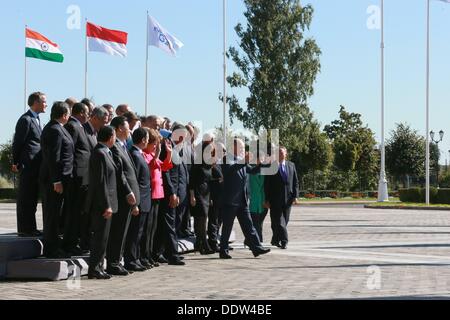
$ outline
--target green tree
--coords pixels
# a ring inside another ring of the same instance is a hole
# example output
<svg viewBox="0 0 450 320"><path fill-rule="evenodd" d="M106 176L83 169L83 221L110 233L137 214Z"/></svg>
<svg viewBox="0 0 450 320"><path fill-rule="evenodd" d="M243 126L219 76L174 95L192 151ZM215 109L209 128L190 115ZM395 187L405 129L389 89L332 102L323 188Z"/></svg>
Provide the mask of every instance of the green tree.
<svg viewBox="0 0 450 320"><path fill-rule="evenodd" d="M11 141L10 141L5 144L0 145L0 175L10 181L13 179L13 174L11 170L12 158L12 145Z"/></svg>
<svg viewBox="0 0 450 320"><path fill-rule="evenodd" d="M425 175L425 148L426 144L425 139L421 136L407 124L401 123L396 125L396 128L391 133L386 146L386 163L387 171L394 177L396 181L403 180L404 186L409 187L409 177L412 176L420 177Z"/></svg>
<svg viewBox="0 0 450 320"><path fill-rule="evenodd" d="M316 190L316 175L317 171L324 172L330 167L333 157L332 147L326 134L321 131L320 126L318 122L313 122L311 125L306 137L307 147L300 151L294 151L292 157L295 163L297 163L298 171L303 175L310 173L312 176L313 190Z"/></svg>
<svg viewBox="0 0 450 320"><path fill-rule="evenodd" d="M246 88L249 92L245 107L241 106L235 94L227 98L230 105L230 120L237 119L243 122L244 127L259 132L260 129L279 129L281 143L288 145L289 136L298 126L294 123L302 123L310 118L310 112L307 106L308 98L314 94L313 84L320 69L320 63L319 59L321 52L314 39L305 37L305 33L310 27L313 16L313 9L311 5L302 6L299 0L244 0L246 8L245 16L247 20L246 28L240 23L234 28L240 40L240 51L232 46L228 53L239 70L227 79L232 88Z"/></svg>
<svg viewBox="0 0 450 320"><path fill-rule="evenodd" d="M357 181L350 189L372 189L376 186L379 164L379 153L375 150L376 144L373 131L368 126L364 126L361 118L361 114L347 112L344 106L340 106L339 119L335 120L329 125L325 126L324 130L333 144L334 158L334 170L341 174L334 174L336 181L342 180L339 175L347 176L349 182L351 179L351 172L356 173Z"/></svg>

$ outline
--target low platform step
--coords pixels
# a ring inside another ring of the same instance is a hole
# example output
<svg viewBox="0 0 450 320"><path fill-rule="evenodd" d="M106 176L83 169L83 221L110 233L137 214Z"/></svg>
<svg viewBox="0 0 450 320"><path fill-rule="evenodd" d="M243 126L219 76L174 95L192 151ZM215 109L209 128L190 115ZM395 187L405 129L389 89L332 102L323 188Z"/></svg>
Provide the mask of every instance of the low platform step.
<svg viewBox="0 0 450 320"><path fill-rule="evenodd" d="M7 265L7 272L6 279L35 280L43 280L58 281L87 275L88 271L88 267L87 258L74 258L61 260L59 259L50 259L41 258L37 259L31 259L16 261L10 261Z"/></svg>

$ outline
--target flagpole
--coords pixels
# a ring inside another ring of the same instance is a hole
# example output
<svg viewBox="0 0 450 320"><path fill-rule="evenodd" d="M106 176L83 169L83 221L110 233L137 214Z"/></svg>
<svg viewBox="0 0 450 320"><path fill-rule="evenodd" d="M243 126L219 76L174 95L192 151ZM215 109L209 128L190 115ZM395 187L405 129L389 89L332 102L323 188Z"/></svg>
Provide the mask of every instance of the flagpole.
<svg viewBox="0 0 450 320"><path fill-rule="evenodd" d="M148 116L148 68L149 48L149 15L147 10L147 30L146 35L147 33L146 44L146 66L145 71L146 69L145 76L145 116Z"/></svg>
<svg viewBox="0 0 450 320"><path fill-rule="evenodd" d="M27 106L27 58L25 53L24 66L24 112L26 112ZM25 49L26 47L26 35L27 25L25 25Z"/></svg>
<svg viewBox="0 0 450 320"><path fill-rule="evenodd" d="M427 49L426 55L427 59L426 64L426 205L429 206L430 204L430 149L429 126L429 97L430 91L429 93L430 81L430 0L427 0Z"/></svg>
<svg viewBox="0 0 450 320"><path fill-rule="evenodd" d="M226 59L226 42L227 38L226 27L226 0L223 0L223 73L224 71L223 78L223 126L224 140L224 144L227 149L227 131L226 112L227 102L226 81L227 68Z"/></svg>
<svg viewBox="0 0 450 320"><path fill-rule="evenodd" d="M84 96L86 98L88 98L88 46L87 27L87 18L85 19L86 25L85 23L86 28L85 33L85 79Z"/></svg>
<svg viewBox="0 0 450 320"><path fill-rule="evenodd" d="M378 195L378 202L384 202L389 201L388 187L385 170L385 72L384 49L385 48L384 41L384 0L381 0L381 64L381 166L379 182Z"/></svg>

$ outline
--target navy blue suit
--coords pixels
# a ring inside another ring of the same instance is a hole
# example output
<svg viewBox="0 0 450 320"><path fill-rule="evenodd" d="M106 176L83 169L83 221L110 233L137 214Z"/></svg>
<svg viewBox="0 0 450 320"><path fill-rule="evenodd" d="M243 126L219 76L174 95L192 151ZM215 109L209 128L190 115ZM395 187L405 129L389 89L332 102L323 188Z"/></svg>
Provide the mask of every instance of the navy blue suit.
<svg viewBox="0 0 450 320"><path fill-rule="evenodd" d="M140 263L140 258L145 259L148 252L147 237L151 229L149 231L149 219L148 219L151 208L151 183L150 170L148 165L141 150L134 146L133 146L130 153L136 169L136 173L139 190L140 203L139 206L140 214L136 217L132 217L126 241L124 258L125 260L125 266L134 263Z"/></svg>
<svg viewBox="0 0 450 320"><path fill-rule="evenodd" d="M184 214L185 215L189 202L187 191L188 193L189 175L187 165L183 161L183 151L179 149L180 145L177 146L173 146L172 161L173 167L167 172L163 173L164 188L165 198L162 206L164 213L165 253L168 259L173 261L178 260L178 238L177 234L180 230ZM177 195L180 200L179 206L175 208L169 208L169 199L171 195Z"/></svg>
<svg viewBox="0 0 450 320"><path fill-rule="evenodd" d="M261 243L256 230L253 225L249 210L249 205L248 174L259 172L260 167L251 167L250 165L238 163L231 164L222 164L221 166L224 182L223 186L222 221L223 221L220 245L221 251L228 251L229 239L233 226L235 217L237 217L242 230L251 250L254 250L261 247Z"/></svg>
<svg viewBox="0 0 450 320"><path fill-rule="evenodd" d="M285 166L286 172L283 174L281 166L275 175L266 177L265 182L265 200L270 203L270 211L272 231L273 232L272 243L277 243L288 244L288 237L287 226L289 222L291 209L293 203L298 196L299 190L299 183L296 169L294 163L285 160Z"/></svg>
<svg viewBox="0 0 450 320"><path fill-rule="evenodd" d="M38 119L34 117L31 111L29 111L21 116L17 123L12 146L13 162L20 170L19 185L17 203L17 228L19 233L32 233L36 231L36 220L35 216L37 207L39 192L39 171L41 163L41 148L40 144L42 131Z"/></svg>

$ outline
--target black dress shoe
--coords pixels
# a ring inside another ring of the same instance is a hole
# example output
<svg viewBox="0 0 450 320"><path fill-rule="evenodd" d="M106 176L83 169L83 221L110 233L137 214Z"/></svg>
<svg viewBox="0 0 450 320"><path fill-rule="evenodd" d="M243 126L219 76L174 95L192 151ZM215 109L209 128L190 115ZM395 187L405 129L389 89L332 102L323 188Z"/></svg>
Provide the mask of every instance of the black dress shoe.
<svg viewBox="0 0 450 320"><path fill-rule="evenodd" d="M221 258L219 259L232 259L232 256L227 252L229 251L220 251L219 257Z"/></svg>
<svg viewBox="0 0 450 320"><path fill-rule="evenodd" d="M168 260L164 257L162 255L158 258L157 262L161 264L168 263Z"/></svg>
<svg viewBox="0 0 450 320"><path fill-rule="evenodd" d="M147 269L143 266L140 264L135 263L131 263L129 264L125 264L125 266L124 266L127 271L140 272L146 271Z"/></svg>
<svg viewBox="0 0 450 320"><path fill-rule="evenodd" d="M119 267L109 267L106 269L106 273L110 275L124 276L128 276L129 274L129 273L126 269Z"/></svg>
<svg viewBox="0 0 450 320"><path fill-rule="evenodd" d="M256 257L257 257L261 255L269 253L271 250L269 248L257 247L252 251L252 252L255 258Z"/></svg>
<svg viewBox="0 0 450 320"><path fill-rule="evenodd" d="M283 250L287 249L287 243L286 242L282 242L280 246L280 249L284 249Z"/></svg>
<svg viewBox="0 0 450 320"><path fill-rule="evenodd" d="M147 260L140 260L141 265L147 269L152 269L153 267L153 265Z"/></svg>
<svg viewBox="0 0 450 320"><path fill-rule="evenodd" d="M150 259L149 262L153 267L159 267L159 263L155 261L152 259Z"/></svg>
<svg viewBox="0 0 450 320"><path fill-rule="evenodd" d="M174 259L176 260L172 260L168 261L168 265L175 265L180 266L185 265L185 262L180 260L181 259Z"/></svg>
<svg viewBox="0 0 450 320"><path fill-rule="evenodd" d="M93 271L88 273L88 279L97 279L106 280L111 279L111 276L105 272Z"/></svg>
<svg viewBox="0 0 450 320"><path fill-rule="evenodd" d="M79 247L78 246L76 247L65 250L69 255L70 253L70 256L82 256L83 254L83 250Z"/></svg>
<svg viewBox="0 0 450 320"><path fill-rule="evenodd" d="M280 248L281 246L280 242L276 242L272 241L271 244L272 245Z"/></svg>

